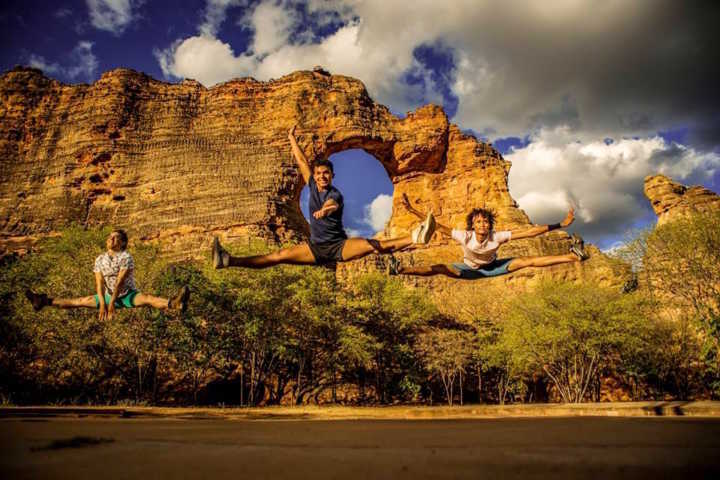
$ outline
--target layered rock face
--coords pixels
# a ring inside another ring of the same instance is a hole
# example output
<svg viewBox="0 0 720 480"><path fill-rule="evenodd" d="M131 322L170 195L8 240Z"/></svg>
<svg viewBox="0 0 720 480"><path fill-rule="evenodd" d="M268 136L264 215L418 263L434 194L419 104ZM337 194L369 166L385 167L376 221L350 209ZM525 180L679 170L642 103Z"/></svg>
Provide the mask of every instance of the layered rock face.
<svg viewBox="0 0 720 480"><path fill-rule="evenodd" d="M652 207L658 218L658 224L661 225L675 218L695 212L701 212L720 209L720 196L713 192L701 186L688 186L678 183L663 175L646 176L644 183L644 193L651 203Z"/></svg>
<svg viewBox="0 0 720 480"><path fill-rule="evenodd" d="M111 225L128 229L132 241L157 241L172 259L205 257L212 235L218 235L228 244L259 236L272 245L305 239L309 230L298 204L302 181L291 155L286 131L296 123L298 141L311 161L351 148L362 148L381 162L395 186L393 214L382 236L406 235L418 221L400 203L405 192L420 210L432 209L439 221L451 227L463 225L466 213L475 206L487 206L497 211L499 230L530 224L527 214L520 210L507 189L509 165L493 147L461 132L457 126L451 125L441 107L427 105L400 119L372 100L360 80L315 72L296 72L274 81L259 82L249 78L234 80L208 89L193 80L171 85L126 68L107 72L93 85L66 85L47 78L36 69L16 68L0 77L0 238L4 251L26 248L36 239L74 223L90 226ZM535 239L512 242L500 252L503 256L567 253L568 235L559 231ZM543 273L574 280L590 274L609 283L617 282L601 254L581 265L553 267ZM459 260L460 248L437 236L430 246L404 255L409 263ZM377 257L342 266L341 274L348 275L374 267ZM519 272L511 278L530 276L533 272Z"/></svg>

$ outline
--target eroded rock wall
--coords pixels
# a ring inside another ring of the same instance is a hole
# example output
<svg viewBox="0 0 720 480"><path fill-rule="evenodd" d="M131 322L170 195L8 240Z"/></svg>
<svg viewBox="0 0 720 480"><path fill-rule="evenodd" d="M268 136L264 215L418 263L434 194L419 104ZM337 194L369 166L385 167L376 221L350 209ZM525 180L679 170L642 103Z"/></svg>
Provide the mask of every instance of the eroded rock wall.
<svg viewBox="0 0 720 480"><path fill-rule="evenodd" d="M28 249L34 240L73 223L89 226L111 225L128 229L132 241L157 241L172 259L205 257L212 235L219 235L227 244L258 236L273 245L304 240L309 230L297 203L303 183L291 155L286 131L296 123L298 142L311 160L352 148L363 148L381 162L395 186L393 215L382 236L406 235L417 221L401 206L401 194L406 193L420 210L432 209L440 221L450 226L463 225L467 210L482 204L498 212L498 228L513 228L531 223L507 190L507 177L510 166L493 147L461 132L438 106L427 105L400 119L370 98L362 82L348 77L312 72L295 72L275 81L259 82L250 78L233 80L209 89L192 80L170 85L129 69L110 70L92 85L66 85L47 78L36 69L17 68L0 76L0 244L5 251ZM534 239L512 242L500 252L504 255L532 255L566 253L569 243L566 233L559 231ZM553 267L542 274L575 280L591 274L609 283L617 282L603 257L595 249L596 257L582 265ZM460 248L437 235L430 246L403 255L408 263L459 261ZM341 276L372 269L383 260L373 257L340 267ZM496 281L521 283L538 273L530 269Z"/></svg>
<svg viewBox="0 0 720 480"><path fill-rule="evenodd" d="M658 224L661 225L675 218L692 213L720 209L720 196L708 189L701 186L687 186L676 182L664 175L653 175L645 178L644 187L644 192L658 218Z"/></svg>

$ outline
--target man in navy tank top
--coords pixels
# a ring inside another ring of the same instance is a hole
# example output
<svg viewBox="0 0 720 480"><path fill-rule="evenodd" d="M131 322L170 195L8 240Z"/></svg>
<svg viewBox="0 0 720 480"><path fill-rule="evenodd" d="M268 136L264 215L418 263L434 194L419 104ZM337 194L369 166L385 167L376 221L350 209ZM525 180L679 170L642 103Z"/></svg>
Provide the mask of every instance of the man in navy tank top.
<svg viewBox="0 0 720 480"><path fill-rule="evenodd" d="M342 218L344 203L342 194L332 183L334 172L332 163L327 160L320 160L313 163L312 167L295 139L295 125L287 132L293 155L304 181L308 184L310 191L309 203L311 236L309 242L282 249L265 255L242 257L231 256L220 244L218 239L214 237L212 250L213 264L216 269L231 267L266 268L281 264L308 265L322 265L356 260L372 253L393 253L415 244L428 244L435 230L435 220L430 212L423 222L414 229L411 235L393 239L382 240L359 238L348 238L343 227Z"/></svg>

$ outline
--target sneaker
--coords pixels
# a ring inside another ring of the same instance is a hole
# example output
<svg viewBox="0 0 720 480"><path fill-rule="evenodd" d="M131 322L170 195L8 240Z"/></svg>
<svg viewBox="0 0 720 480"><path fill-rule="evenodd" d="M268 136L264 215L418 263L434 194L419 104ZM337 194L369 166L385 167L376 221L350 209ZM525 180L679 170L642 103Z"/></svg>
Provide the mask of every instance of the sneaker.
<svg viewBox="0 0 720 480"><path fill-rule="evenodd" d="M228 267L229 263L229 255L227 251L221 246L217 237L214 237L212 247L212 257L213 265L215 269L220 269Z"/></svg>
<svg viewBox="0 0 720 480"><path fill-rule="evenodd" d="M43 307L52 305L52 301L46 294L40 293L35 293L30 290L28 290L24 293L32 305L35 311L40 311Z"/></svg>
<svg viewBox="0 0 720 480"><path fill-rule="evenodd" d="M173 298L169 300L168 305L169 309L176 310L182 312L186 312L189 297L190 293L188 286L183 286L179 291Z"/></svg>
<svg viewBox="0 0 720 480"><path fill-rule="evenodd" d="M436 225L434 217L430 211L425 220L413 230L412 235L412 241L417 244L428 244L435 230Z"/></svg>
<svg viewBox="0 0 720 480"><path fill-rule="evenodd" d="M572 244L570 250L573 253L582 261L589 259L589 254L585 251L584 246L584 240L579 236L575 234L571 234Z"/></svg>
<svg viewBox="0 0 720 480"><path fill-rule="evenodd" d="M401 263L395 256L391 255L388 260L386 270L387 275L391 276L398 275L401 270Z"/></svg>

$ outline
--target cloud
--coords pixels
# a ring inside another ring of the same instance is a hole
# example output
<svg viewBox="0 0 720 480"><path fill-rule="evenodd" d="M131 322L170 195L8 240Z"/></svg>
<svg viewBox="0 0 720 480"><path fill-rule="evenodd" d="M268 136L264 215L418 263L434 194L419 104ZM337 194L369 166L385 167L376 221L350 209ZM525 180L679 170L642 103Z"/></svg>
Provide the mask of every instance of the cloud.
<svg viewBox="0 0 720 480"><path fill-rule="evenodd" d="M229 44L212 37L202 36L196 36L185 40L177 42L168 49L164 50L154 50L153 52L158 61L165 76L172 76L180 78L192 78L206 85L213 85L236 77L247 76L252 70L254 66L254 60L247 56L236 56Z"/></svg>
<svg viewBox="0 0 720 480"><path fill-rule="evenodd" d="M719 95L715 83L720 65L713 61L714 30L720 4L709 2L700 7L688 2L638 0L630 5L618 0L597 3L574 0L555 1L550 9L545 1L511 2L482 2L459 0L451 3L417 0L410 9L405 3L380 0L313 1L265 0L254 5L240 23L255 33L248 50L235 53L236 58L252 56L253 62L246 74L265 80L321 63L332 72L354 76L364 81L373 97L398 112L414 108L427 101L443 101L438 93L448 86L460 102L454 120L464 127L496 137L523 136L539 128L571 125L586 140L601 136L646 135L681 124L701 131L695 139L713 145L720 136ZM449 85L433 85L432 67L417 61L418 48L440 44L452 53L453 69L442 80ZM200 33L215 37L228 5L239 4L230 0L209 1ZM217 78L197 67L187 74L194 78ZM408 81L407 72L424 84L418 85ZM329 25L337 28L320 35Z"/></svg>
<svg viewBox="0 0 720 480"><path fill-rule="evenodd" d="M374 232L382 231L389 220L391 216L393 203L392 196L384 194L380 194L369 204L365 206L365 217L363 222L371 227Z"/></svg>
<svg viewBox="0 0 720 480"><path fill-rule="evenodd" d="M134 18L133 11L133 7L139 3L138 0L86 0L91 25L97 29L110 32L118 36L121 35Z"/></svg>
<svg viewBox="0 0 720 480"><path fill-rule="evenodd" d="M648 213L650 206L643 193L644 177L651 174L662 173L686 183L699 183L709 180L720 167L720 154L704 153L680 144L667 142L658 136L639 138L625 138L610 142L599 139L589 142L579 141L570 127L558 127L537 132L526 147L512 150L506 157L512 164L509 176L510 192L534 223L554 223L561 220L571 205L575 205L576 213L575 228L594 238L607 238L622 233Z"/></svg>
<svg viewBox="0 0 720 480"><path fill-rule="evenodd" d="M50 63L42 56L31 54L28 60L29 64L33 67L41 69L44 73L63 77L68 80L72 80L83 79L89 81L95 80L98 67L98 61L92 50L93 42L81 41L74 48L67 57L68 62L63 65L56 62Z"/></svg>
<svg viewBox="0 0 720 480"><path fill-rule="evenodd" d="M244 5L247 3L243 0L208 0L204 14L204 21L198 28L199 33L204 36L210 37L214 37L217 35L220 25L226 20L227 10L231 7Z"/></svg>
<svg viewBox="0 0 720 480"><path fill-rule="evenodd" d="M270 2L263 2L258 5L251 14L249 25L254 29L254 41L252 47L254 54L258 56L262 56L275 51L287 43L292 32L292 28L298 20L297 15L293 9L284 8L281 4Z"/></svg>
<svg viewBox="0 0 720 480"><path fill-rule="evenodd" d="M428 66L417 60L414 54L416 46L435 40L438 36L422 25L415 25L408 33L386 23L376 8L378 4L350 1L312 1L306 4L292 1L263 0L241 18L239 25L253 33L252 43L245 52L234 52L231 46L216 37L220 20L224 20L225 11L212 22L204 20L199 29L201 36L207 37L205 42L198 41L198 37L179 39L167 48L154 50L165 76L169 78L193 78L208 86L239 76L249 75L262 80L280 77L295 70L311 68L315 65L324 65L333 73L353 76L361 79L377 101L388 104L397 112L413 109L425 102L425 97L442 100ZM194 49L203 46L203 55L208 61L197 63L187 62L185 58L188 54L187 43L194 43ZM403 19L408 10L405 6L391 2L382 8L391 12L391 17ZM409 84L404 77L410 70L419 83ZM333 25L337 27L321 35L317 33ZM233 68L220 68L219 64L227 61ZM207 11L213 6L214 2L207 5Z"/></svg>

